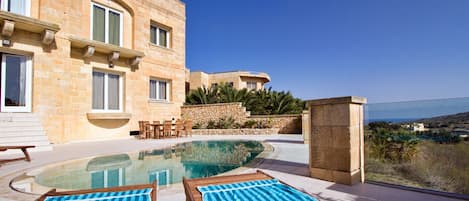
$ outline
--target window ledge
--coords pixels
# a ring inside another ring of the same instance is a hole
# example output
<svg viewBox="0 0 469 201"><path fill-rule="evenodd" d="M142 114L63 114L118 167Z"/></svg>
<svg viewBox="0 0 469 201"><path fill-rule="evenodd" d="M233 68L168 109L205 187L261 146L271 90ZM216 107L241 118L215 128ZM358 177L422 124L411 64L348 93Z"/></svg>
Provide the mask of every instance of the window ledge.
<svg viewBox="0 0 469 201"><path fill-rule="evenodd" d="M168 104L172 104L172 102L171 101L159 100L149 99L148 101L149 103L153 103Z"/></svg>
<svg viewBox="0 0 469 201"><path fill-rule="evenodd" d="M114 52L119 52L119 57L127 58L144 57L144 53L136 50L122 47L115 45L102 42L78 37L74 36L70 36L69 39L71 43L71 46L77 48L87 48L85 47L91 46L95 48L94 51L106 54L110 54Z"/></svg>
<svg viewBox="0 0 469 201"><path fill-rule="evenodd" d="M150 47L159 48L166 51L174 52L175 51L171 48L165 47L155 44L154 44L150 42L149 41L149 45Z"/></svg>
<svg viewBox="0 0 469 201"><path fill-rule="evenodd" d="M131 113L115 112L117 113L105 113L94 112L90 113L87 113L87 118L91 120L127 120L131 118Z"/></svg>
<svg viewBox="0 0 469 201"><path fill-rule="evenodd" d="M20 15L5 11L0 11L0 17L1 21L7 20L15 22L15 26L16 28L36 33L41 33L45 31L43 30L50 30L54 32L56 32L60 30L60 29L59 25L47 22L37 19L21 15Z"/></svg>

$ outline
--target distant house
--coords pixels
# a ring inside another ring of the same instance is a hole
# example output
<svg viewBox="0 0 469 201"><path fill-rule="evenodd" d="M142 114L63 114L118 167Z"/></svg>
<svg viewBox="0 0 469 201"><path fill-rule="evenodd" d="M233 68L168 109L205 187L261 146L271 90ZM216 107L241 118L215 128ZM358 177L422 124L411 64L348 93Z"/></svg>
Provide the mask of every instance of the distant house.
<svg viewBox="0 0 469 201"><path fill-rule="evenodd" d="M410 123L412 124L408 124L404 125L404 127L411 131L415 132L419 132L428 131L429 129L425 127L424 123Z"/></svg>
<svg viewBox="0 0 469 201"><path fill-rule="evenodd" d="M189 77L190 85L190 91L201 87L211 88L210 87L216 86L222 83L228 84L232 86L237 89L241 89L245 88L255 90L260 90L264 88L264 84L270 82L270 77L268 74L260 72L242 71L234 71L211 73L207 73L199 71L194 72L190 72L190 79Z"/></svg>

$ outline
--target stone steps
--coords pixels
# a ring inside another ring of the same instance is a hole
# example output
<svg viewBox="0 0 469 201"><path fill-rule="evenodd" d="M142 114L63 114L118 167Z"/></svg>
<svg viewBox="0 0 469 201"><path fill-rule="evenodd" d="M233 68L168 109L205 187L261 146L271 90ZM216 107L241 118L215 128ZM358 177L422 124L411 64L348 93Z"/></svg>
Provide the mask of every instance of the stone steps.
<svg viewBox="0 0 469 201"><path fill-rule="evenodd" d="M31 152L44 151L48 151L52 150L52 147L43 128L39 118L33 113L0 113L0 145L8 146L27 145L34 145L37 147L32 149L27 150ZM16 154L23 153L19 150L9 150L4 152L0 152L1 155L10 154Z"/></svg>

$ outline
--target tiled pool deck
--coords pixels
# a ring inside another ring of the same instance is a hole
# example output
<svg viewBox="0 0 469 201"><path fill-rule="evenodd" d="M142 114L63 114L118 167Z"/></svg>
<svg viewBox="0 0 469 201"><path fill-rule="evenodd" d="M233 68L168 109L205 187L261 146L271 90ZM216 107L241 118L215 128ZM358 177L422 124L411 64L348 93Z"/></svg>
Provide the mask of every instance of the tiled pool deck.
<svg viewBox="0 0 469 201"><path fill-rule="evenodd" d="M273 145L274 151L268 154L261 163L254 167L245 167L238 170L238 172L251 172L257 169L261 169L287 183L311 194L317 197L321 200L339 200L343 201L374 200L398 200L415 201L419 200L432 201L456 200L448 198L433 195L368 184L359 184L352 186L341 185L308 177L308 145L302 144L302 140L301 135L275 135L241 136L237 135L235 136L195 136L191 138L168 139L162 140L139 140L133 139L77 143L61 145L56 145L53 151L47 152L43 152L31 153L32 162L28 163L23 161L14 162L0 167L0 200L11 200L22 201L33 200L38 197L14 191L10 189L9 184L12 178L29 170L48 164L69 160L99 155L103 155L154 149L166 147L172 144L194 140L238 139L261 140ZM158 201L183 201L185 198L182 185L176 184L169 188L161 189L158 193ZM7 156L1 155L2 158Z"/></svg>

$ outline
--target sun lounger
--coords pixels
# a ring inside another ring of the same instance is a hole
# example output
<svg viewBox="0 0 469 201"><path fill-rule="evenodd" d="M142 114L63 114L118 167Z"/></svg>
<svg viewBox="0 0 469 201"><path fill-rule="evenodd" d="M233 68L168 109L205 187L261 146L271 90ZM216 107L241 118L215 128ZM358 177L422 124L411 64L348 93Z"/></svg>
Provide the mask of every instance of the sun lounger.
<svg viewBox="0 0 469 201"><path fill-rule="evenodd" d="M57 192L53 189L40 197L36 201L97 201L112 201L116 200L123 201L156 201L157 197L157 182L156 180L151 184L147 184L126 186L107 188L94 189L84 190L71 191Z"/></svg>
<svg viewBox="0 0 469 201"><path fill-rule="evenodd" d="M11 159L0 159L0 165L4 163L21 160L30 161L31 161L29 154L27 150L29 148L33 148L36 146L30 145L26 146L0 146L0 151L6 151L10 149L21 149L24 155L24 157L22 157Z"/></svg>
<svg viewBox="0 0 469 201"><path fill-rule="evenodd" d="M227 201L232 200L245 201L243 200L270 201L317 201L317 199L290 186L284 183L261 171L257 171L256 173L243 174L239 175L221 176L207 178L193 179L182 178L186 196L186 201Z"/></svg>

